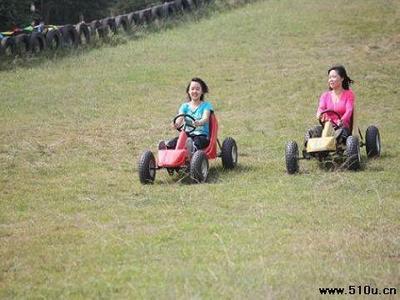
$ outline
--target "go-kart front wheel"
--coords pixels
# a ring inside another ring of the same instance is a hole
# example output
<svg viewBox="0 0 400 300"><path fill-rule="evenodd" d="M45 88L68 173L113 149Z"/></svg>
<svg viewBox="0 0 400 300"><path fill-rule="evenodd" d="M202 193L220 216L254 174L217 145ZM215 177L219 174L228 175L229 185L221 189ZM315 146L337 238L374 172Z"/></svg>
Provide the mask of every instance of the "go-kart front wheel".
<svg viewBox="0 0 400 300"><path fill-rule="evenodd" d="M361 162L360 147L358 138L354 136L349 136L346 141L346 155L347 153L346 165L347 169L355 171L359 169L361 165Z"/></svg>
<svg viewBox="0 0 400 300"><path fill-rule="evenodd" d="M146 184L153 183L155 179L156 173L156 164L154 156L152 152L150 151L145 151L142 155L139 160L138 168L140 181L142 184Z"/></svg>
<svg viewBox="0 0 400 300"><path fill-rule="evenodd" d="M195 152L190 162L190 176L194 181L198 183L202 183L206 181L208 176L209 169L209 165L208 160L206 154L202 151L200 150Z"/></svg>
<svg viewBox="0 0 400 300"><path fill-rule="evenodd" d="M222 164L224 169L233 169L237 164L238 158L238 154L237 145L234 139L230 137L229 137L224 140L222 145L221 152Z"/></svg>
<svg viewBox="0 0 400 300"><path fill-rule="evenodd" d="M299 163L298 165L299 152L297 143L294 141L290 141L286 144L285 149L285 153L286 167L287 171L289 174L293 174L299 171Z"/></svg>
<svg viewBox="0 0 400 300"><path fill-rule="evenodd" d="M367 128L366 135L366 148L367 156L368 158L379 157L380 155L381 149L381 145L380 134L378 128L372 125Z"/></svg>

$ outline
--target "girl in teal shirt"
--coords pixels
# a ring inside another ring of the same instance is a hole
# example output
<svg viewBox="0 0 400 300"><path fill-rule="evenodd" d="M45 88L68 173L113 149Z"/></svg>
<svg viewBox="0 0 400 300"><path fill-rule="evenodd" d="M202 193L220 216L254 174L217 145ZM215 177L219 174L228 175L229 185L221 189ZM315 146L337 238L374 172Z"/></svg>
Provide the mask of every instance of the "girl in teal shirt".
<svg viewBox="0 0 400 300"><path fill-rule="evenodd" d="M188 151L193 145L194 147L193 152L196 150L203 149L209 145L209 121L210 115L213 110L211 103L204 100L204 96L208 91L208 87L202 79L198 78L193 78L187 86L186 91L188 97L186 102L181 105L179 109L179 114L187 114L193 117L196 120L190 124L197 128L191 133L190 132L187 145ZM166 143L161 142L159 148L162 149L168 148L169 149L174 149L178 138L174 138ZM178 128L182 126L184 122L191 122L187 119L183 121L183 117L182 117L177 119L173 126L174 128ZM190 145L190 143L194 144Z"/></svg>

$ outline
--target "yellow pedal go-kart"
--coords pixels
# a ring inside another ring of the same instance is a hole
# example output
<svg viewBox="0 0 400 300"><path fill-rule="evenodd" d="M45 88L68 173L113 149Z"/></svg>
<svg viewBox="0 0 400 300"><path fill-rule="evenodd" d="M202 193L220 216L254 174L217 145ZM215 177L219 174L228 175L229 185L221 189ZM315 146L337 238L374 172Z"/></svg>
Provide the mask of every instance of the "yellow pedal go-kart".
<svg viewBox="0 0 400 300"><path fill-rule="evenodd" d="M345 139L341 138L341 126L332 121L322 121L325 114L336 114L340 118L338 114L330 109L321 113L319 118L320 126L316 126L307 131L304 141L304 147L302 153L302 157L299 156L299 151L298 144L294 141L290 141L286 144L285 151L286 169L289 174L294 174L299 172L299 160L308 160L315 158L321 162L334 162L338 161L343 162L342 166L344 166L349 170L358 170L361 166L361 160L360 147L366 146L366 153L368 158L379 157L381 152L381 143L379 130L376 126L372 125L366 129L365 142L360 130L355 123L354 111L351 122L350 135Z"/></svg>

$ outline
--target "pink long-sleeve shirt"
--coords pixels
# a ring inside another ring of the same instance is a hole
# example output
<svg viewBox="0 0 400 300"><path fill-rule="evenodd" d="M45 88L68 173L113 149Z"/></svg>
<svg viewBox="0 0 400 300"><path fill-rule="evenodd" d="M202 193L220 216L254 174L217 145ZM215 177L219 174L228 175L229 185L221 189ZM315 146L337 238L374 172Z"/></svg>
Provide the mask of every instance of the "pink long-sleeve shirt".
<svg viewBox="0 0 400 300"><path fill-rule="evenodd" d="M322 94L320 98L319 105L317 112L317 114L327 110L332 110L336 112L340 115L343 122L344 127L350 128L351 122L351 118L353 113L355 98L353 91L349 89L350 90L343 90L343 91L338 102L333 102L332 98L331 91L327 91ZM336 115L337 114L327 113L326 115L329 119L338 124L340 120Z"/></svg>

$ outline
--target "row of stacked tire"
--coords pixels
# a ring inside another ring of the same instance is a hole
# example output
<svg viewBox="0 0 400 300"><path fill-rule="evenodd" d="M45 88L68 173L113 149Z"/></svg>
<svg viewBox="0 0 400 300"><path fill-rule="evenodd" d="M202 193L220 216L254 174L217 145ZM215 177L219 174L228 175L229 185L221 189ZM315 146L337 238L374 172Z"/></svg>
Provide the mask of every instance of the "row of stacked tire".
<svg viewBox="0 0 400 300"><path fill-rule="evenodd" d="M49 25L39 26L30 32L22 31L18 33L2 37L0 44L0 55L12 56L19 55L21 56L30 53L38 53L46 49L55 50L62 48L75 48L81 45L89 44L95 39L103 39L113 34L117 34L121 31L127 32L133 27L152 23L157 20L166 19L182 13L191 11L210 1L211 0L176 0L167 2L144 9L115 17L109 17L99 20L95 20L89 23L82 22L75 25L67 25L59 26Z"/></svg>

